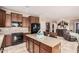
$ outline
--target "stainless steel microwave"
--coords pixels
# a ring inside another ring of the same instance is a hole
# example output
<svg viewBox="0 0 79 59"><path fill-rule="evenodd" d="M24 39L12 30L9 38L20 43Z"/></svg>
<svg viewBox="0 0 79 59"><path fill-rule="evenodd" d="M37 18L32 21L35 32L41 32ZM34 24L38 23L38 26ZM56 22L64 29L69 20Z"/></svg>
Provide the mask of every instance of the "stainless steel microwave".
<svg viewBox="0 0 79 59"><path fill-rule="evenodd" d="M12 22L12 27L22 27L22 22Z"/></svg>

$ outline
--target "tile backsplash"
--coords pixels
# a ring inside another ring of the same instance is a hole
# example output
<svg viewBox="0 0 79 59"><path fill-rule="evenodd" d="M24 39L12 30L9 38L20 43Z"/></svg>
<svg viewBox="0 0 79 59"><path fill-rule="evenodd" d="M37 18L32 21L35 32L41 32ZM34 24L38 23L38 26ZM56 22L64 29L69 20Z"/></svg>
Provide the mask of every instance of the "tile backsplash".
<svg viewBox="0 0 79 59"><path fill-rule="evenodd" d="M26 33L28 33L28 28L16 27L12 27L10 28L0 28L0 34L8 34L21 32Z"/></svg>

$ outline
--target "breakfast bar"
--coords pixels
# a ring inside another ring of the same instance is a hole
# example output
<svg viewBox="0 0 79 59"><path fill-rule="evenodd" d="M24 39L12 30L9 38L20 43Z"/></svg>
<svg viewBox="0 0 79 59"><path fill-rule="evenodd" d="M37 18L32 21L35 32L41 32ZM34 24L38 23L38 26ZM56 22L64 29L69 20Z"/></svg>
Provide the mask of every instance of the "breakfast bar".
<svg viewBox="0 0 79 59"><path fill-rule="evenodd" d="M27 50L31 53L60 53L61 51L61 43L59 39L57 38L50 37L46 36L44 36L41 38L38 37L37 34L28 34L26 35L25 36L26 42L26 46Z"/></svg>

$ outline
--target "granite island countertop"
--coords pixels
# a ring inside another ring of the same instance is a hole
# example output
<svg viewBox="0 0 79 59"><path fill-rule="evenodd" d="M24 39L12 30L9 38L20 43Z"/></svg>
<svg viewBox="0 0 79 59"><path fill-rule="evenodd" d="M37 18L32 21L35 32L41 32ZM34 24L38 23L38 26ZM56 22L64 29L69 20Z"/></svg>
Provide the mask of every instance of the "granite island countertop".
<svg viewBox="0 0 79 59"><path fill-rule="evenodd" d="M25 35L33 39L45 44L51 47L57 46L56 45L61 43L61 41L57 38L56 38L45 36L41 38L38 38L36 34L29 34Z"/></svg>

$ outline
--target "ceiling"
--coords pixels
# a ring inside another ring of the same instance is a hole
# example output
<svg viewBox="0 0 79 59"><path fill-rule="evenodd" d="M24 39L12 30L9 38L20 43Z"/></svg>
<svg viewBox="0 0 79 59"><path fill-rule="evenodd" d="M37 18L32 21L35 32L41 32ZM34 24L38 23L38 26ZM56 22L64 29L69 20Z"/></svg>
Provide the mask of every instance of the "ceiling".
<svg viewBox="0 0 79 59"><path fill-rule="evenodd" d="M28 14L36 16L45 17L46 17L50 19L56 19L61 18L59 19L66 17L66 18L70 17L68 18L75 17L79 17L79 6L3 6L3 8L4 8L16 11Z"/></svg>

